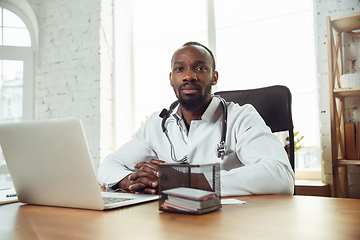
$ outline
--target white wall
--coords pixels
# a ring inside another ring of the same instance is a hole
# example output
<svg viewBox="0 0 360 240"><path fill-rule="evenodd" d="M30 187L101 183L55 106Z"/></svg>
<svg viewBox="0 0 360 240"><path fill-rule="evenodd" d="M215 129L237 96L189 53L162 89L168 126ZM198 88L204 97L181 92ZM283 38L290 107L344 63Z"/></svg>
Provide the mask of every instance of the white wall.
<svg viewBox="0 0 360 240"><path fill-rule="evenodd" d="M319 99L320 129L322 150L323 168L324 172L323 181L332 185L332 171L331 156L330 133L330 119L329 96L328 62L327 47L326 16L335 17L360 12L360 2L357 0L344 0L340 1L336 0L314 0L315 8L315 33L317 65L317 75ZM360 170L358 166L351 166L349 169L349 182L350 186L349 191L350 197L360 198ZM354 109L359 106L359 101L346 101L345 107L350 116ZM360 56L360 48L358 48L355 55L359 58ZM352 121L360 121L360 119L356 119L352 118ZM344 120L350 121L351 117Z"/></svg>
<svg viewBox="0 0 360 240"><path fill-rule="evenodd" d="M112 0L79 0L75 1L65 0L27 0L37 17L39 33L39 48L36 54L35 65L35 119L42 119L75 116L80 118L83 122L95 169L97 169L100 162L108 153L113 151L112 146L112 65L113 58L112 53L113 40L112 33Z"/></svg>

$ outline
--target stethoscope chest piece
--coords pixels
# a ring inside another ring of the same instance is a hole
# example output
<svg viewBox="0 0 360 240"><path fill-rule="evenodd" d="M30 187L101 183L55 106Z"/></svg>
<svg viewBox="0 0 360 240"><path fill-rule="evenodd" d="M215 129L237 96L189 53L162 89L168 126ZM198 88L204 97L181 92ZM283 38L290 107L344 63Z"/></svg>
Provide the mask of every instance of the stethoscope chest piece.
<svg viewBox="0 0 360 240"><path fill-rule="evenodd" d="M217 143L216 150L216 154L218 158L223 158L226 154L225 146L225 142L221 141L218 145Z"/></svg>

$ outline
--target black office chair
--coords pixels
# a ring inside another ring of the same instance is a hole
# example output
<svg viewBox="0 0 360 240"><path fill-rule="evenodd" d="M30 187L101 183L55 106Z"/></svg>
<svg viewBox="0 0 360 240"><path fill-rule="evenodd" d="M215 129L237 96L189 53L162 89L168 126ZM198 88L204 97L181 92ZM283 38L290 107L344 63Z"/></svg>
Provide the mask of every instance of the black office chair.
<svg viewBox="0 0 360 240"><path fill-rule="evenodd" d="M253 105L273 132L289 131L289 146L284 148L286 148L291 166L295 172L294 157L294 138L291 105L291 101L292 99L290 90L286 86L277 85L273 86L261 88L245 90L223 91L216 92L215 95L219 95L229 102L231 101L239 104L240 106L248 103Z"/></svg>

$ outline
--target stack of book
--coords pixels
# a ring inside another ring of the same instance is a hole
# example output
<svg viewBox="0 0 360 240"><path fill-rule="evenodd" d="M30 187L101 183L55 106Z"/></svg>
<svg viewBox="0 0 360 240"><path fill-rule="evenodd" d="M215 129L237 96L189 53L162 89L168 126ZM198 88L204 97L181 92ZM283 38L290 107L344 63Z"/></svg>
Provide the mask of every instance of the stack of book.
<svg viewBox="0 0 360 240"><path fill-rule="evenodd" d="M162 192L168 195L167 196L166 200L161 204L162 210L175 210L172 212L180 212L200 214L216 210L221 208L221 202L220 198L216 196L215 192L189 188L181 187L179 188L169 189Z"/></svg>

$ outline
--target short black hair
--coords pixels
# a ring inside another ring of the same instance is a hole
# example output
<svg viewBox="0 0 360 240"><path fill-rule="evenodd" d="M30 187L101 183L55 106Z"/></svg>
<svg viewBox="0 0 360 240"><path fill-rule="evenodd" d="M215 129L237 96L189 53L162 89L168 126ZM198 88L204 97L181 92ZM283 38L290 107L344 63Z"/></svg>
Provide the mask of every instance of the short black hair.
<svg viewBox="0 0 360 240"><path fill-rule="evenodd" d="M191 46L199 46L204 48L211 56L212 60L212 64L213 72L215 72L216 67L215 58L212 52L209 48L202 44L198 42L192 41L188 41L190 42L187 42L180 47ZM176 50L173 54L172 58L171 59L171 63L172 63L176 52L178 51Z"/></svg>

